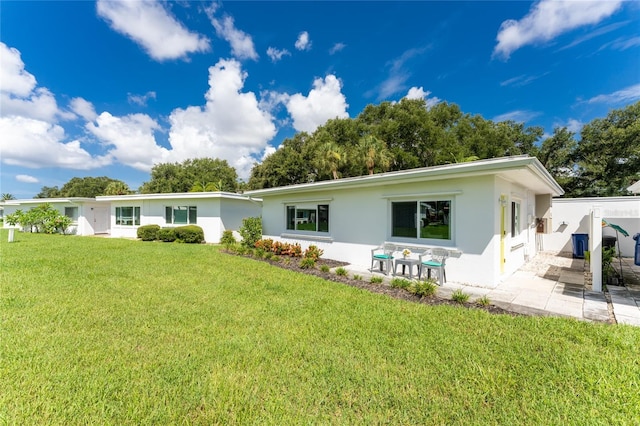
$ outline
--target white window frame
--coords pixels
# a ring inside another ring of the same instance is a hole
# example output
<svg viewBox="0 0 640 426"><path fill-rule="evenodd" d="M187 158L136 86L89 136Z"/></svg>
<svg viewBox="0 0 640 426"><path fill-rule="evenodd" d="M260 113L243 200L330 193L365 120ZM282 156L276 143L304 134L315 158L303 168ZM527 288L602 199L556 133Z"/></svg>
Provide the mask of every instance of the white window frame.
<svg viewBox="0 0 640 426"><path fill-rule="evenodd" d="M197 224L197 206L191 205L187 206L183 205L166 205L165 208L165 223L168 225L176 225L180 226L185 225L192 225ZM186 223L175 223L175 210L186 210L187 214ZM193 221L191 214L192 210L194 213Z"/></svg>
<svg viewBox="0 0 640 426"><path fill-rule="evenodd" d="M64 209L64 215L72 220L72 224L76 224L78 223L79 213L79 207L77 206L65 206ZM73 213L69 214L68 210L70 210L76 214Z"/></svg>
<svg viewBox="0 0 640 426"><path fill-rule="evenodd" d="M138 206L116 206L115 209L115 226L140 226L141 212L141 208ZM127 209L132 208L132 215L129 219L129 216L124 217L122 214L122 209ZM128 221L130 220L131 223L122 223L125 219Z"/></svg>
<svg viewBox="0 0 640 426"><path fill-rule="evenodd" d="M455 212L455 196L460 192L456 191L455 193L437 194L437 196L427 196L415 195L403 197L384 197L389 199L389 226L388 233L390 241L394 241L410 243L429 244L450 245L454 245L455 228L455 224L453 212ZM449 211L447 220L449 227L449 238L445 239L435 238L424 238L420 237L421 223L421 203L436 202L446 202L449 201ZM404 236L394 236L394 230L393 203L415 203L414 221L416 225L416 237Z"/></svg>
<svg viewBox="0 0 640 426"><path fill-rule="evenodd" d="M296 203L285 203L285 222L284 227L287 232L292 232L308 234L326 235L330 235L330 212L331 210L329 202L318 201L313 203L306 202ZM297 229L297 226L303 221L308 219L305 217L299 217L298 213L304 211L311 211L315 220L315 229ZM326 207L327 230L320 230L321 218L320 207ZM294 222L293 227L290 227L290 211L293 211L294 215Z"/></svg>

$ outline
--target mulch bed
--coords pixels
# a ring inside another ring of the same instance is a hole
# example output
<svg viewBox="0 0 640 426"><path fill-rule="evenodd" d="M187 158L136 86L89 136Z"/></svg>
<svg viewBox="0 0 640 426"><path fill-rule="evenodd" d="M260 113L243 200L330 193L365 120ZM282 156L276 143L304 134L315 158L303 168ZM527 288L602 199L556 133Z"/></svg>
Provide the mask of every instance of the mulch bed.
<svg viewBox="0 0 640 426"><path fill-rule="evenodd" d="M394 288L386 284L377 284L362 280L356 280L349 276L341 276L331 272L324 272L320 270L321 265L326 265L330 268L334 268L348 265L348 263L322 258L317 261L316 268L310 269L304 269L299 267L299 258L291 258L282 256L280 260L272 260L258 259L251 256L245 256L257 260L267 262L274 266L293 271L310 275L314 275L329 281L337 282L368 291L372 293L383 294L389 297L429 305L446 305L462 307L473 309L481 309L493 314L504 314L512 316L523 316L523 314L512 312L491 304L486 306L481 305L474 303L460 303L453 300L435 296L425 297L417 296L401 288ZM233 252L226 252L233 255ZM291 259L288 262L284 259Z"/></svg>

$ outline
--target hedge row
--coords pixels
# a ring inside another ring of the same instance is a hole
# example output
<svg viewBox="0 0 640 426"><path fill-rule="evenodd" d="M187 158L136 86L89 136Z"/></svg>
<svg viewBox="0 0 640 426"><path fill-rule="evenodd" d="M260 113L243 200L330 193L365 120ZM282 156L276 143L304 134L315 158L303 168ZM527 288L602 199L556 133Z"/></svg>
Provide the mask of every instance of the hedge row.
<svg viewBox="0 0 640 426"><path fill-rule="evenodd" d="M153 241L158 240L166 242L173 242L175 241L187 243L201 243L205 242L203 229L200 227L195 225L191 225L169 228L162 228L158 225L145 225L139 227L137 230L137 237L144 241Z"/></svg>

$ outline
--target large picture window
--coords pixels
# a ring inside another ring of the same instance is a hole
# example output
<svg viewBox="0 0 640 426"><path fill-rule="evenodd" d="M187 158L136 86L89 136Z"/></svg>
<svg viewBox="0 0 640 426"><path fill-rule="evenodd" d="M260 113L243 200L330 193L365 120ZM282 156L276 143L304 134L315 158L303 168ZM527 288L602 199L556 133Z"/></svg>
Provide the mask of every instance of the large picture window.
<svg viewBox="0 0 640 426"><path fill-rule="evenodd" d="M451 240L451 200L435 200L433 201L412 201L392 202L392 228L391 233L393 237Z"/></svg>
<svg viewBox="0 0 640 426"><path fill-rule="evenodd" d="M140 225L140 207L116 207L116 225L133 226Z"/></svg>
<svg viewBox="0 0 640 426"><path fill-rule="evenodd" d="M197 224L197 206L165 206L165 219L167 224L178 224L182 225L191 224Z"/></svg>
<svg viewBox="0 0 640 426"><path fill-rule="evenodd" d="M290 205L286 206L286 228L289 230L312 231L317 232L329 232L329 205L324 204L322 205L302 205L298 206L294 205Z"/></svg>

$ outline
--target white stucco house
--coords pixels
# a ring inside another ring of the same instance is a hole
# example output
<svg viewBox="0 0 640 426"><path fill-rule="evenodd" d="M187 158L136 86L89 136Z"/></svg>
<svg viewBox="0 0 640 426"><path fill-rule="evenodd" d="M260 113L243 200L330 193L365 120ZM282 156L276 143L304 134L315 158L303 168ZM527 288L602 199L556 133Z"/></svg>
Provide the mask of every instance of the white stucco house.
<svg viewBox="0 0 640 426"><path fill-rule="evenodd" d="M250 199L240 194L221 192L191 192L186 193L140 194L96 197L96 201L108 204L110 209L110 233L112 237L119 237L136 238L138 226L156 224L162 227L168 227L194 224L199 226L203 229L206 243L218 243L224 230L231 230L236 231L241 228L243 218L261 216L261 199Z"/></svg>
<svg viewBox="0 0 640 426"><path fill-rule="evenodd" d="M524 264L539 249L541 233L551 231L551 197L563 195L564 191L536 158L525 155L376 174L372 175L250 191L244 195L262 198L263 233L265 238L300 243L303 248L313 244L324 250L324 257L364 266L370 265L372 249L386 242L413 247L413 253L430 248L439 247L463 253L457 258L449 258L446 270L448 280L482 286L493 287Z"/></svg>
<svg viewBox="0 0 640 426"><path fill-rule="evenodd" d="M6 200L3 204L5 216L14 213L18 210L27 211L42 204L48 203L62 214L71 218L73 222L68 232L78 235L84 235L107 234L109 231L109 204L97 201L93 198L85 198L72 197L68 198L32 199ZM4 227L11 227L8 223L4 222Z"/></svg>

